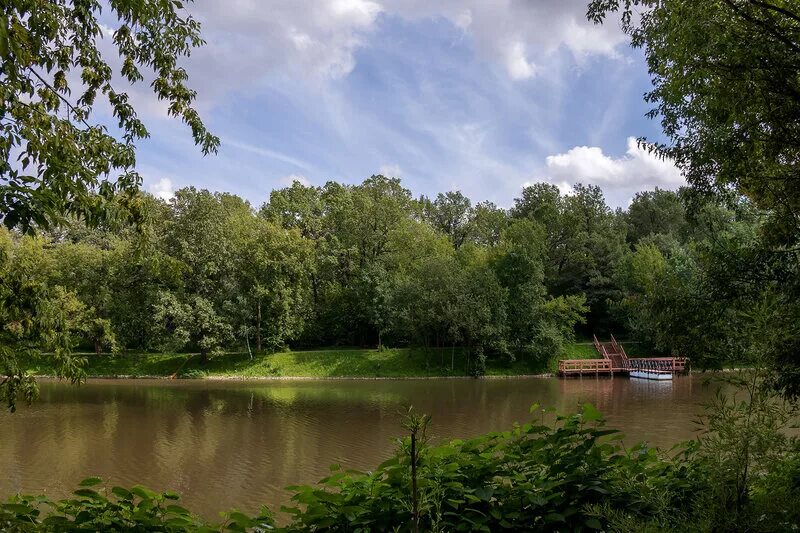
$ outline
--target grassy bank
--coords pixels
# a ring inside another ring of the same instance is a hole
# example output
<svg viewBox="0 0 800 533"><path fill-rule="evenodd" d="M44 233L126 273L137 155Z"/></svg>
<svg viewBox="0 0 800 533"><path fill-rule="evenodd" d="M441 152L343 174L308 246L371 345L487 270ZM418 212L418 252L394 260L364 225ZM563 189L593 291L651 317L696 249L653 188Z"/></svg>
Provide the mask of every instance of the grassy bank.
<svg viewBox="0 0 800 533"><path fill-rule="evenodd" d="M290 351L254 356L252 361L247 353L228 353L211 358L205 365L201 365L198 354L152 353L128 353L115 356L87 354L87 376L151 376L208 377L411 377L467 376L466 350L460 348L450 349L392 348L379 351L375 349L334 348L327 349ZM569 344L562 354L556 354L544 361L534 361L521 358L512 363L497 361L488 362L486 375L523 375L555 372L559 358L588 358L597 357L593 347L587 343ZM55 372L48 358L31 363L29 370L38 375L51 375Z"/></svg>

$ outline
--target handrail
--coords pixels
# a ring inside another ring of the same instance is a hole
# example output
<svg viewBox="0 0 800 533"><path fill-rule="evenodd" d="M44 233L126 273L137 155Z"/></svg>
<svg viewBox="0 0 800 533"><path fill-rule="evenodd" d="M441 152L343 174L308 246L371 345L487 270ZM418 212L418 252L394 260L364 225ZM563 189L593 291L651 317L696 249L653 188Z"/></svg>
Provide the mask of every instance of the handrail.
<svg viewBox="0 0 800 533"><path fill-rule="evenodd" d="M630 368L639 369L654 369L678 371L685 371L687 361L685 358L665 357L658 357L656 358L639 358L629 359Z"/></svg>
<svg viewBox="0 0 800 533"><path fill-rule="evenodd" d="M574 360L559 360L559 372L567 372L571 371L584 372L607 371L611 371L612 369L611 361L604 359L578 359Z"/></svg>
<svg viewBox="0 0 800 533"><path fill-rule="evenodd" d="M688 359L677 357L637 358L629 359L625 357L620 361L607 357L600 359L575 359L559 360L558 365L558 372L564 375L571 374L612 373L619 370L625 371L636 370L655 370L677 372L684 372L687 367Z"/></svg>

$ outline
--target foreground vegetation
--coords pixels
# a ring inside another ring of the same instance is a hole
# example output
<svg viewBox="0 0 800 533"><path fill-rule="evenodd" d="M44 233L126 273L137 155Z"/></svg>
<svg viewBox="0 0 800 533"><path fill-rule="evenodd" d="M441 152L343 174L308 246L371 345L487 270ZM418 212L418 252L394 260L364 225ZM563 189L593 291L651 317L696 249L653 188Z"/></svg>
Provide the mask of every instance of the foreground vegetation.
<svg viewBox="0 0 800 533"><path fill-rule="evenodd" d="M41 496L16 495L0 507L0 528L15 530L58 530L238 531L274 529L286 531L471 531L525 530L558 531L789 531L800 521L800 462L797 454L800 443L784 434L791 415L758 387L744 387L742 396L718 400L704 419L707 430L697 439L665 453L642 444L627 449L620 444L621 434L605 428L600 412L587 403L573 416L555 416L547 410L532 406L532 421L505 431L434 446L428 444L426 432L430 419L410 411L404 424L408 436L399 440L395 455L369 473L352 472L333 464L330 475L314 486L288 487L293 495L277 521L274 512L264 507L255 517L236 511L221 514L221 523L209 523L177 504L178 495L170 492L157 493L140 486L103 488L100 478L87 478L71 498L55 502Z"/></svg>
<svg viewBox="0 0 800 533"><path fill-rule="evenodd" d="M357 348L287 351L270 354L256 354L251 357L247 352L220 353L204 363L199 354L150 353L108 354L75 354L86 358L84 370L88 377L106 376L155 377L175 376L181 378L214 377L310 377L315 378L338 377L411 377L470 376L467 350L459 347L438 349L406 348L362 349ZM486 365L485 375L508 376L556 373L558 358L570 358L577 359L598 357L591 343L572 343L561 352L543 361L538 359L517 359L513 362L493 361ZM58 372L49 356L33 358L27 370L35 375L52 376ZM635 345L627 345L628 352L635 354Z"/></svg>

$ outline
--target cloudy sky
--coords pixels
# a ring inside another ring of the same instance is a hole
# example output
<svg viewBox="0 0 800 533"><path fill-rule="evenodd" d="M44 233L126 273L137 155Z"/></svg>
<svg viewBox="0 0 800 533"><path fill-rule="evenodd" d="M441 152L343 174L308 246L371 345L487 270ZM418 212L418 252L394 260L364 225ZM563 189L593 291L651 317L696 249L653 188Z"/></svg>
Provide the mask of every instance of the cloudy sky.
<svg viewBox="0 0 800 533"><path fill-rule="evenodd" d="M320 186L330 179L356 184L375 172L398 177L417 195L459 189L476 201L489 200L508 208L525 183L549 181L565 189L576 181L601 185L611 205L624 207L636 191L656 187L675 188L683 182L672 164L658 160L636 147L635 137L661 138L658 123L644 118L648 105L641 99L650 84L641 52L630 48L615 22L597 27L585 20L586 0L268 0L199 0L188 8L202 23L207 46L194 52L187 63L191 83L199 93L198 106L207 124L223 141L218 156L203 157L182 124L164 118L163 106L142 96L147 87L133 90L153 137L140 145L138 164L148 190L166 197L175 189L189 185L237 193L259 206L272 189L290 184L293 179Z"/></svg>

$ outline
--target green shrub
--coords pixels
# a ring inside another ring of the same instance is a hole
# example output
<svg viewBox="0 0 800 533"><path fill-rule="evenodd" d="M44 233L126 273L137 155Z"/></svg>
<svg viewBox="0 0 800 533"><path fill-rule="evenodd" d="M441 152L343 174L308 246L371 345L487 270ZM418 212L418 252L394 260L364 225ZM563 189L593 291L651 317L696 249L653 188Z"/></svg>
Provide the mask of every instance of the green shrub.
<svg viewBox="0 0 800 533"><path fill-rule="evenodd" d="M255 518L236 511L223 514L223 522L219 524L205 522L177 504L178 495L170 492L157 493L140 486L130 488L114 487L110 490L95 488L102 483L99 478L87 478L80 483L81 488L75 491L73 497L54 502L43 496L13 496L8 503L0 504L0 529L4 531L159 531L163 532L204 531L240 531L258 529L270 529L275 522L266 508Z"/></svg>
<svg viewBox="0 0 800 533"><path fill-rule="evenodd" d="M417 474L419 521L421 531L496 531L500 530L587 531L602 529L606 524L602 517L586 511L593 505L604 503L647 514L654 505L634 494L644 483L628 483L632 478L666 486L684 484L688 490L695 482L691 471L659 457L650 449L640 446L627 453L617 442L617 431L604 429L600 413L587 403L580 414L555 418L555 424L531 423L468 440L457 440L441 446L423 447L419 452ZM409 442L408 437L400 442L398 453L371 473L344 472L337 469L317 486L292 486L294 506L282 509L294 516L289 531L326 530L351 531L411 530L413 515ZM673 487L667 487L671 492L680 493Z"/></svg>

